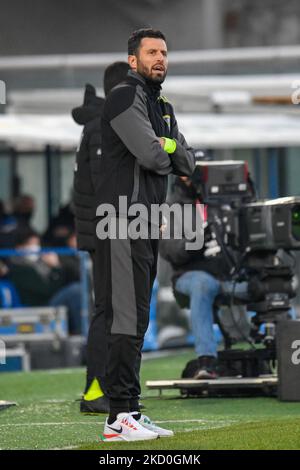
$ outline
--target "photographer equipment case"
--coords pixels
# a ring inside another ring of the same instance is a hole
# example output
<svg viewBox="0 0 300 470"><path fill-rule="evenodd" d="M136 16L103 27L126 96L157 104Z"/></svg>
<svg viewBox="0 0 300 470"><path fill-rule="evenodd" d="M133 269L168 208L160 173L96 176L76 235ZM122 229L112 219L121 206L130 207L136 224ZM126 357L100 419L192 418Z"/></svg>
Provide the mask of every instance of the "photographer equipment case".
<svg viewBox="0 0 300 470"><path fill-rule="evenodd" d="M278 391L278 398L283 401L300 401L300 321L295 320L295 321L290 320L288 321L282 321L277 324L276 334L277 344L278 374L279 378Z"/></svg>
<svg viewBox="0 0 300 470"><path fill-rule="evenodd" d="M1 365L0 372L21 370L40 369L82 365L83 359L83 354L84 338L75 336L69 337L68 332L66 309L65 307L30 307L26 308L0 309L0 338L6 349L6 359L5 364Z"/></svg>

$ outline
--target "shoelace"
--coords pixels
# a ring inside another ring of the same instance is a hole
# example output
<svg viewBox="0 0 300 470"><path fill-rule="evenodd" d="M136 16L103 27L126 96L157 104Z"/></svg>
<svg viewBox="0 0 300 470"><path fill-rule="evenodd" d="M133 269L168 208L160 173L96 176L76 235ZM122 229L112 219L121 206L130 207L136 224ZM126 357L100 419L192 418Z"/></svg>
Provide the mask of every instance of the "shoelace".
<svg viewBox="0 0 300 470"><path fill-rule="evenodd" d="M135 423L131 422L133 421L133 418L129 416L128 418L123 418L121 422L123 424L132 429L137 430L136 425L135 427Z"/></svg>
<svg viewBox="0 0 300 470"><path fill-rule="evenodd" d="M141 415L141 418L136 422L140 423L139 422L151 425L152 426L156 426L150 419L149 417L145 415ZM135 413L133 413L132 415L133 417Z"/></svg>

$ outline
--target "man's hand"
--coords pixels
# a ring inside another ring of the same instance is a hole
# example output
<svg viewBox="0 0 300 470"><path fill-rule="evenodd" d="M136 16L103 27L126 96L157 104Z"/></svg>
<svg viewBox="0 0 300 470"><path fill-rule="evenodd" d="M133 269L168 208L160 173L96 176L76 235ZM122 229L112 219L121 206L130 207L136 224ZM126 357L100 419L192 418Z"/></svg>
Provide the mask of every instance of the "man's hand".
<svg viewBox="0 0 300 470"><path fill-rule="evenodd" d="M205 249L203 254L204 254L205 257L213 257L220 253L221 251L221 247L219 246L217 241L216 238L212 237L212 239L206 242L204 246Z"/></svg>
<svg viewBox="0 0 300 470"><path fill-rule="evenodd" d="M165 143L165 139L162 137L160 137L159 140L161 147L164 148Z"/></svg>
<svg viewBox="0 0 300 470"><path fill-rule="evenodd" d="M159 141L161 146L165 152L169 154L169 155L174 153L177 147L177 144L175 140L171 138L165 137L159 137Z"/></svg>
<svg viewBox="0 0 300 470"><path fill-rule="evenodd" d="M46 253L41 256L41 258L48 266L52 268L59 267L60 265L60 261L58 255L55 253Z"/></svg>
<svg viewBox="0 0 300 470"><path fill-rule="evenodd" d="M161 234L162 234L166 231L168 227L167 222L167 220L165 216L163 216L162 219L162 224L161 224L159 229Z"/></svg>

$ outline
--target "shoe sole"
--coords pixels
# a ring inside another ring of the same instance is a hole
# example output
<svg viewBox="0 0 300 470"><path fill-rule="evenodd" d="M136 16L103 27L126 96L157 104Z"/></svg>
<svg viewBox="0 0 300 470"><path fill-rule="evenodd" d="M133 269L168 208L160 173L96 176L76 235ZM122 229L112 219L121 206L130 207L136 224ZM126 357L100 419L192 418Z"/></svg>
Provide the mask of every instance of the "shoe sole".
<svg viewBox="0 0 300 470"><path fill-rule="evenodd" d="M159 434L159 432L158 431L154 431L150 430L153 432L159 435L157 436L161 438L168 437L172 437L174 436L174 432L172 432L169 434ZM148 429L147 427L146 429Z"/></svg>
<svg viewBox="0 0 300 470"><path fill-rule="evenodd" d="M127 436L120 436L108 438L103 435L99 437L100 438L102 442L121 442L119 441L134 442L138 441L153 440L158 439L159 437L157 434L154 438L154 436L145 436L142 438L133 439L131 438L129 439L125 437Z"/></svg>

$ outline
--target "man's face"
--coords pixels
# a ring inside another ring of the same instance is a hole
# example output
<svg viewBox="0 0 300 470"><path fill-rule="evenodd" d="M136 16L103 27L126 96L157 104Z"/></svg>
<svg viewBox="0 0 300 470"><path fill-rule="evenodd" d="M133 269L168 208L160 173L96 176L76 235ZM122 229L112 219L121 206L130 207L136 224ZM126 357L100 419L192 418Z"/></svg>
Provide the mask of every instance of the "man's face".
<svg viewBox="0 0 300 470"><path fill-rule="evenodd" d="M25 241L25 242L17 246L19 247L16 248L23 249L36 250L40 249L40 241L39 237L33 236L29 238Z"/></svg>
<svg viewBox="0 0 300 470"><path fill-rule="evenodd" d="M166 77L168 64L167 53L167 47L164 40L157 38L143 38L138 49L137 56L131 55L128 60L130 67L144 77L158 83L162 83Z"/></svg>

